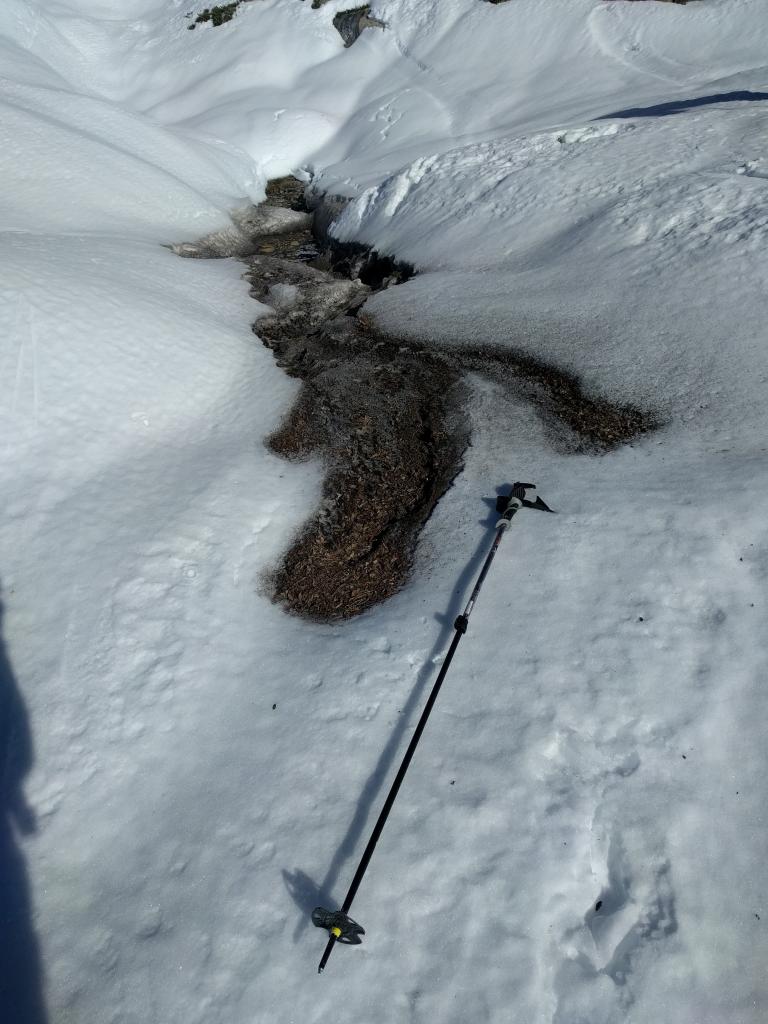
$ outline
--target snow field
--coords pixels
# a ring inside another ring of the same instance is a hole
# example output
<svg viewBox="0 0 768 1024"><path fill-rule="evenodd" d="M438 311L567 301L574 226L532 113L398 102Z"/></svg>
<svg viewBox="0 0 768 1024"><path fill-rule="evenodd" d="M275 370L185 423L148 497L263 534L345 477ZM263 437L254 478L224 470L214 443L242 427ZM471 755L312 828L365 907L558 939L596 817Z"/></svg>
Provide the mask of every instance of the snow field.
<svg viewBox="0 0 768 1024"><path fill-rule="evenodd" d="M741 90L766 91L764 6L756 0L677 5L524 0L495 7L470 0L379 0L372 13L388 23L345 50L330 20L345 4L270 0L244 5L230 24L187 32L189 5L148 0L9 0L0 25L2 63L0 245L3 638L35 739L35 766L24 781L38 832L16 840L30 875L50 1024L212 1024L340 1020L560 1024L757 1024L765 1015L764 643L768 564L764 330L765 104L725 101L637 118L619 112ZM473 381L473 439L463 470L422 534L413 583L389 603L344 626L293 621L264 600L259 583L321 494L322 466L279 461L262 446L297 392L249 328L259 314L235 261L180 260L164 247L226 228L230 210L261 198L266 177L304 166L317 186L355 198L336 230L417 262L420 276L369 303L382 323L448 344L473 338L521 346L580 373L589 388L662 410L663 430L599 459L558 451L537 411ZM516 479L534 479L559 516L519 515L506 538L352 913L369 932L361 949L337 951L322 979L315 974L324 939L307 921L315 903L339 904L486 548L495 488Z"/></svg>
<svg viewBox="0 0 768 1024"><path fill-rule="evenodd" d="M334 229L339 238L378 238L382 248L419 262L423 273L395 292L376 295L367 308L382 326L396 334L433 337L444 343L491 342L519 349L573 370L593 389L607 388L616 399L656 410L662 415L697 421L697 431L734 434L751 448L759 430L766 430L764 406L751 400L755 379L766 381L762 309L753 299L765 289L764 273L757 256L767 232L759 142L766 129L766 114L744 106L727 117L718 109L683 116L615 123L466 148L419 162L364 194L344 212ZM484 240L480 247L472 243L476 230Z"/></svg>

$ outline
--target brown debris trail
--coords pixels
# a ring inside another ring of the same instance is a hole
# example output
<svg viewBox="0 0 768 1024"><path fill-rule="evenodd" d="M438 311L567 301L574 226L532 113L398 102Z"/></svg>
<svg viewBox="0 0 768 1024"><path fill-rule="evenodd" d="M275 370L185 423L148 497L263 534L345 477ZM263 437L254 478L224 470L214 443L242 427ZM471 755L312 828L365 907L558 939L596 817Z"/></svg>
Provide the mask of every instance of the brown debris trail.
<svg viewBox="0 0 768 1024"><path fill-rule="evenodd" d="M365 314L363 306L371 291L395 285L412 275L412 268L354 245L340 245L305 226L253 239L245 262L253 296L273 308L270 314L254 323L254 331L287 373L303 382L290 414L266 442L274 452L293 460L322 457L327 470L320 505L266 581L271 596L293 614L322 622L350 618L393 595L408 579L418 534L461 467L470 436L464 381L468 373L491 379L502 391L531 403L551 426L552 442L567 451L596 454L613 448L659 425L648 412L587 395L575 376L510 349L473 345L442 348L386 336ZM303 183L284 177L269 184L266 204L305 213ZM322 224L322 213L315 213L315 224Z"/></svg>
<svg viewBox="0 0 768 1024"><path fill-rule="evenodd" d="M320 507L269 579L272 597L298 615L324 621L351 617L392 595L407 579L417 534L460 467L469 434L462 409L460 375L447 365L429 365L397 344L370 334L363 318L345 315L345 310L359 306L369 292L368 287L307 266L259 256L249 261L254 296L278 305L276 315L256 322L254 330L275 355L281 368L304 382L291 412L266 444L289 460L322 456L327 470Z"/></svg>

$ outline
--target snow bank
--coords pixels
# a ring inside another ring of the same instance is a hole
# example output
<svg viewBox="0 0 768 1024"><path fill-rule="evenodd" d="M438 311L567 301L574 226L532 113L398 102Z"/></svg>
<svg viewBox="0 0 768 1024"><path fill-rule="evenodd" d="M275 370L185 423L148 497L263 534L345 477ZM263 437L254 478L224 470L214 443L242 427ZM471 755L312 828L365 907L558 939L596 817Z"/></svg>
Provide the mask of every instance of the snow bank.
<svg viewBox="0 0 768 1024"><path fill-rule="evenodd" d="M739 102L692 109L673 116L601 121L577 128L465 147L419 161L367 191L346 210L333 228L337 238L365 240L414 263L425 271L401 289L376 296L367 307L391 333L439 339L442 344L478 342L509 346L575 371L594 390L695 425L706 435L736 435L750 448L768 431L764 402L756 399L755 384L768 382L762 303L754 300L766 292L768 280L758 256L768 238L765 184L768 168L761 151L768 124L768 105Z"/></svg>
<svg viewBox="0 0 768 1024"><path fill-rule="evenodd" d="M765 653L761 640L768 569L762 309L765 293L764 106L725 99L641 118L621 111L766 88L766 7L758 0L673 4L527 0L496 6L469 0L377 0L372 13L388 24L345 49L331 22L343 0L316 10L298 0L257 0L220 28L187 29L192 8L178 0L7 0L0 24L2 159L0 314L3 641L35 740L35 764L23 782L38 832L8 840L28 864L51 1024L186 1024L320 1020L486 1022L756 1024L765 1017ZM229 208L261 197L266 176L303 165L319 186L355 199L337 230L414 260L423 273L372 304L383 322L448 343L470 337L515 344L579 371L591 388L663 409L667 430L599 459L556 451L536 410L473 380L473 441L464 469L423 533L414 582L392 601L342 628L294 622L260 596L259 582L319 494L321 467L278 462L262 445L296 392L249 329L258 312L234 261L182 261L161 246L225 228ZM362 948L338 951L322 979L315 972L324 937L306 925L313 905L339 903L488 540L493 492L507 478L535 479L559 516L516 518L353 910L369 932Z"/></svg>

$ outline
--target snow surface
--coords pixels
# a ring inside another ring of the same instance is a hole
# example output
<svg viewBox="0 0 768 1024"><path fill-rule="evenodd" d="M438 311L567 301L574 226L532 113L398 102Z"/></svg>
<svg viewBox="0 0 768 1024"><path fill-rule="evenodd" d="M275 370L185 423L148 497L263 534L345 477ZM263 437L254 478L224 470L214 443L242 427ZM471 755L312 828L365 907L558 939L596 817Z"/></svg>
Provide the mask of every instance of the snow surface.
<svg viewBox="0 0 768 1024"><path fill-rule="evenodd" d="M3 514L0 529L6 707L17 689L24 707L2 730L33 731L34 766L7 759L3 885L24 891L17 849L26 863L50 1024L159 1024L514 1021L535 1024L753 1024L766 1018L766 670L768 444L766 301L768 17L763 0L704 0L686 5L579 0L377 0L371 12L387 24L344 49L331 17L349 4L254 0L225 25L186 31L193 6L173 0L6 0L0 22L0 337ZM472 338L525 349L580 373L589 389L660 412L664 429L605 457L560 452L536 410L473 381L473 441L464 469L426 527L412 583L391 601L345 626L306 625L269 604L258 584L319 497L323 468L279 461L262 446L298 390L249 330L258 313L236 261L182 261L165 247L227 227L229 211L261 198L266 177L296 169L353 201L334 230L416 262L420 275L368 304L385 325L447 345ZM362 948L337 950L322 978L315 973L325 937L307 924L313 905L340 903L488 541L492 496L511 479L535 479L559 516L520 515L504 544L352 912L369 932ZM3 1021L40 1024L6 965ZM20 786L38 827L21 834Z"/></svg>

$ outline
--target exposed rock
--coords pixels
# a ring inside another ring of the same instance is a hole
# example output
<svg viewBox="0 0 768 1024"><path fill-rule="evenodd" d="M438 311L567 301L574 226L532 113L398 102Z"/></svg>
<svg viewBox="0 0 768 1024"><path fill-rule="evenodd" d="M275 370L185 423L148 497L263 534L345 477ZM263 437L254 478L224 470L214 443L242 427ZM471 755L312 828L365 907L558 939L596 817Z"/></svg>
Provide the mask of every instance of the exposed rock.
<svg viewBox="0 0 768 1024"><path fill-rule="evenodd" d="M259 247L269 243L267 239L292 234L299 232L302 241L308 236L311 224L311 213L265 204L258 206L251 205L231 212L232 225L192 242L172 244L170 248L178 255L190 258L207 258L244 257L259 251Z"/></svg>
<svg viewBox="0 0 768 1024"><path fill-rule="evenodd" d="M233 0L233 2L204 9L188 27L192 31L197 25L209 22L215 27L217 27L232 20L236 11L243 3L252 2L252 0Z"/></svg>
<svg viewBox="0 0 768 1024"><path fill-rule="evenodd" d="M333 19L334 26L342 37L345 47L350 47L360 35L365 28L372 27L384 29L386 24L370 16L370 4L355 8L337 13Z"/></svg>
<svg viewBox="0 0 768 1024"><path fill-rule="evenodd" d="M279 178L271 179L266 186L266 196L265 205L284 208L305 213L309 211L305 196L306 186L304 182L290 175Z"/></svg>
<svg viewBox="0 0 768 1024"><path fill-rule="evenodd" d="M260 334L266 327L305 334L314 332L327 322L346 312L351 307L360 307L372 290L358 280L343 279L298 262L266 256L253 256L245 261L249 268L245 276L252 283L251 296L275 308L275 315L258 320L253 329Z"/></svg>

